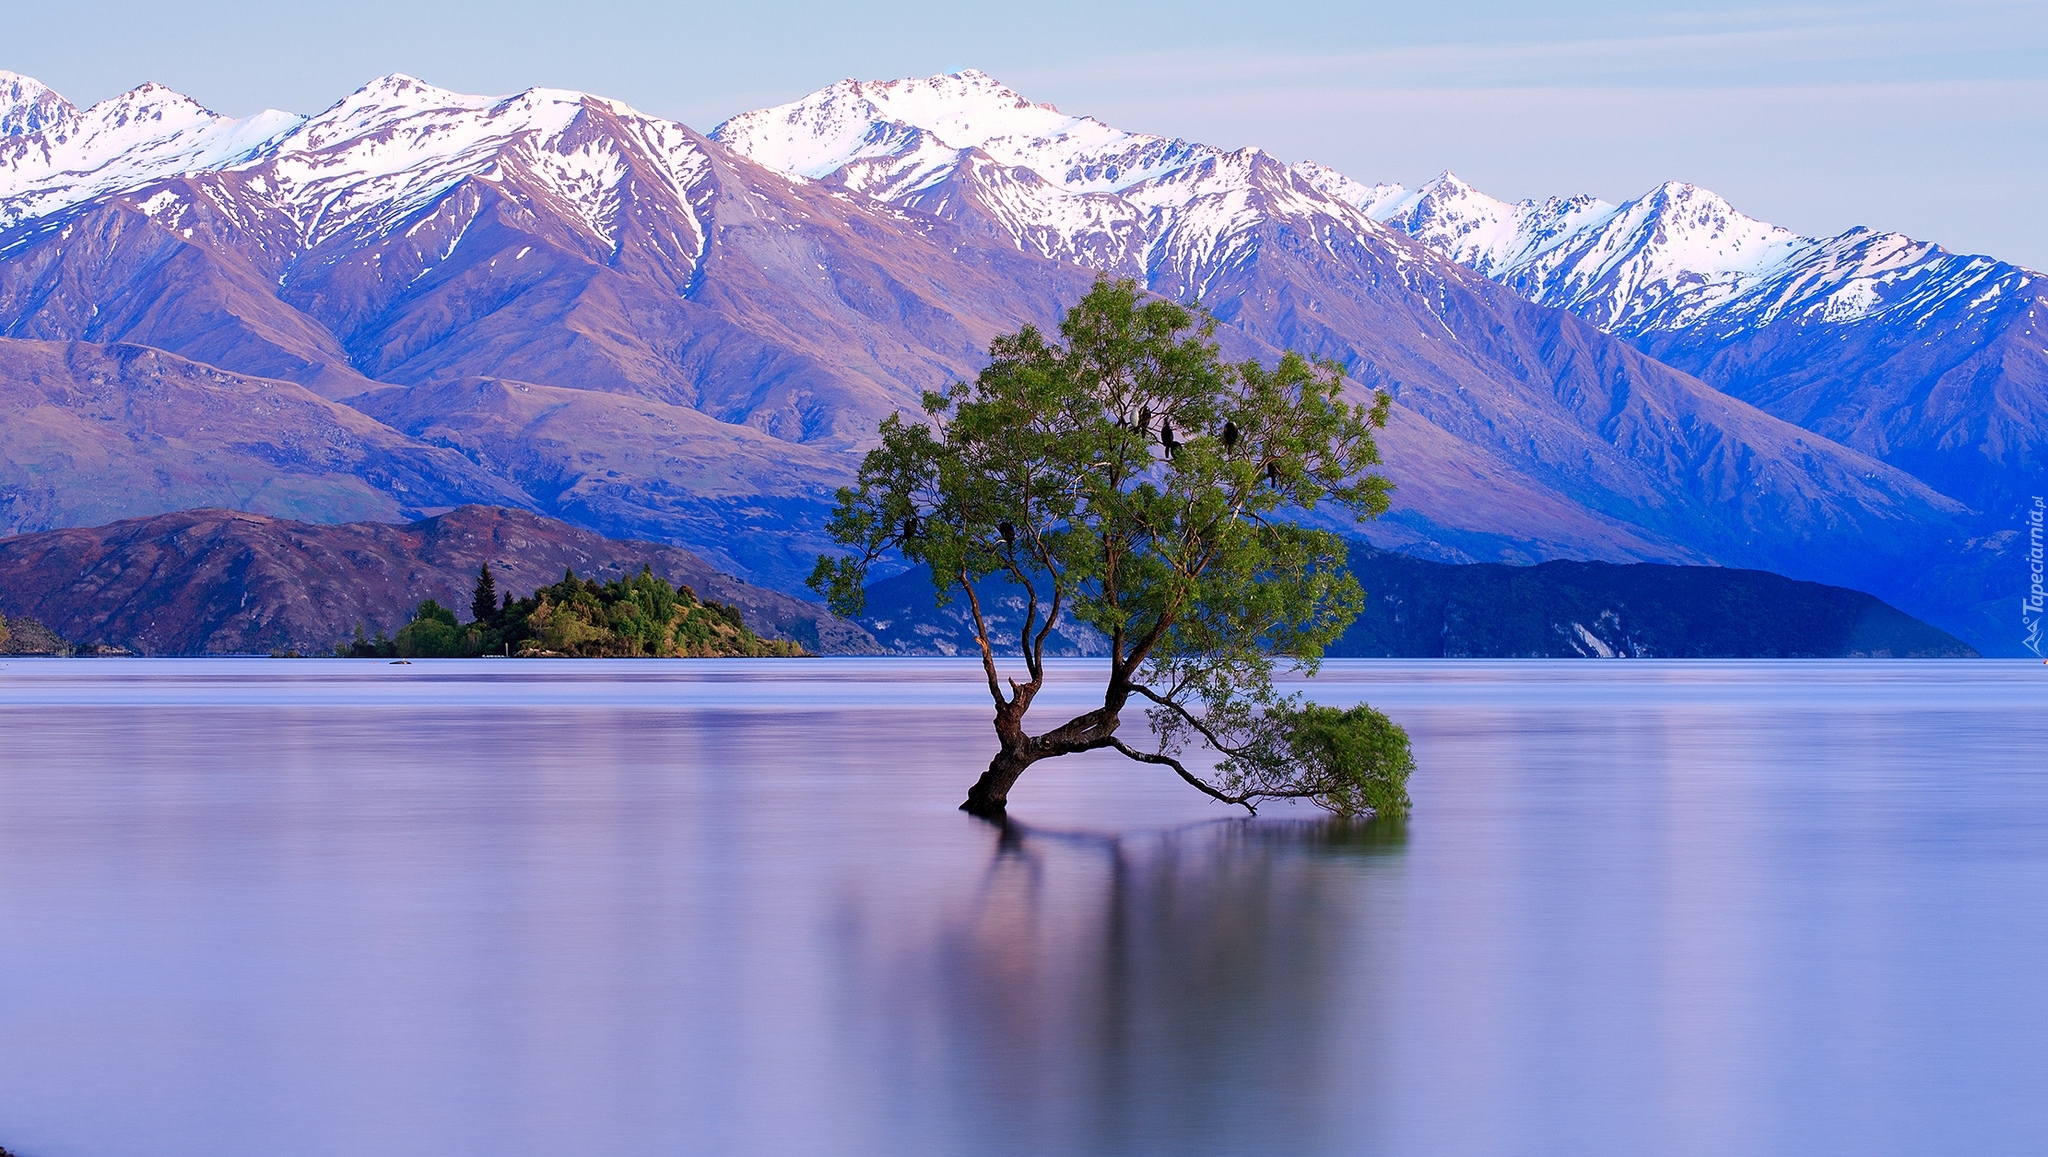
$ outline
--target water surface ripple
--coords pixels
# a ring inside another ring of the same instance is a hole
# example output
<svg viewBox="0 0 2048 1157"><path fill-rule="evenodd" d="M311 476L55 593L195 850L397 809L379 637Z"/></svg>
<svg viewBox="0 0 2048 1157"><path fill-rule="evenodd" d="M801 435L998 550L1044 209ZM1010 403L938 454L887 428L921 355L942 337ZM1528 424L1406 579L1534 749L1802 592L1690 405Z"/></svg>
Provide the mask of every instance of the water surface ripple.
<svg viewBox="0 0 2048 1157"><path fill-rule="evenodd" d="M953 661L452 662L12 660L0 664L0 1144L27 1157L780 1154L2020 1154L2048 1149L2048 667L2005 662L1338 662L1310 687L1325 702L1373 701L1411 729L1420 765L1407 824L1332 825L1295 810L1242 821L1160 772L1105 755L1040 765L1019 785L1007 831L954 810L989 751L988 706L974 667ZM1059 665L1047 709L1083 706L1092 664Z"/></svg>

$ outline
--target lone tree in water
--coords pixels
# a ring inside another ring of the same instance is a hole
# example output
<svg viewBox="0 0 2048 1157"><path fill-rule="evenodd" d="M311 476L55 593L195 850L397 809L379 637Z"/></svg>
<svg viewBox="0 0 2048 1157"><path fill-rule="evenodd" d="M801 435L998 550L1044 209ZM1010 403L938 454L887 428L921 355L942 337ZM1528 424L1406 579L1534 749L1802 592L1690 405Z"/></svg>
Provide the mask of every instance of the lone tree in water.
<svg viewBox="0 0 2048 1157"><path fill-rule="evenodd" d="M941 602L967 600L995 713L999 750L962 807L978 815L1000 815L1020 774L1040 759L1106 748L1171 770L1213 798L1253 810L1265 799L1305 798L1342 815L1404 812L1411 759L1404 731L1366 706L1340 711L1274 692L1276 662L1314 671L1323 651L1355 617L1363 600L1338 535L1301 526L1294 517L1327 505L1361 518L1385 512L1389 481L1368 469L1380 462L1372 431L1384 426L1390 401L1383 393L1368 407L1343 400L1341 371L1288 352L1274 368L1223 362L1211 339L1214 323L1168 301L1144 300L1132 281L1102 281L1064 318L1058 343L1029 327L992 343L992 364L972 383L924 395L925 422L888 417L852 488L841 489L830 531L853 555L821 558L809 581L843 615L859 614L869 566L891 552L930 567ZM1045 683L1044 646L1064 615L1100 630L1111 648L1102 705L1033 736L1025 718ZM1004 679L975 583L994 575L1017 585L1027 606L1017 642L1027 679ZM1140 699L1159 742L1149 751L1118 737L1124 707ZM1209 747L1224 757L1206 777L1181 761L1190 747Z"/></svg>

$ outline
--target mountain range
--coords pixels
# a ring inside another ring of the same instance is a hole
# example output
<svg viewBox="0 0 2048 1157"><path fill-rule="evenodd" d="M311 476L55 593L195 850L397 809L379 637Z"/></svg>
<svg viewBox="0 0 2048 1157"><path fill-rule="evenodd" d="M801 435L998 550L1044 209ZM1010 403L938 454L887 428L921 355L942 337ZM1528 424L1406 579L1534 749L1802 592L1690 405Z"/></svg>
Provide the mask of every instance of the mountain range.
<svg viewBox="0 0 2048 1157"><path fill-rule="evenodd" d="M1900 467L1984 512L2004 516L2048 482L2048 277L1989 257L1956 254L1900 234L1855 228L1830 238L1810 238L1746 216L1711 191L1672 181L1618 206L1585 196L1503 203L1447 173L1412 191L1388 184L1367 188L1327 174L1323 184L1364 211L1536 302L1565 309L1648 353L1776 416Z"/></svg>
<svg viewBox="0 0 2048 1157"><path fill-rule="evenodd" d="M1396 403L1383 448L1398 488L1393 514L1363 531L1378 545L1448 561L1646 560L1758 567L1870 591L1997 651L2011 538L1996 503L2031 483L2041 340L1949 287L1986 271L1930 247L1915 297L1935 311L1836 313L1842 359L1821 357L1823 337L1775 319L1704 353L1716 328L1675 307L1599 306L1590 264L1523 266L1456 243L1449 197L1356 183L1315 165L1124 131L1029 101L971 70L918 80L838 83L789 105L735 117L706 135L590 94L538 89L508 97L465 97L398 75L377 80L315 115L220 116L153 84L81 110L29 79L0 73L0 534L220 504L311 521L425 517L467 502L521 506L601 533L681 544L743 578L792 592L826 540L822 520L881 417L980 367L989 338L1026 324L1048 326L1102 273L1211 310L1227 354L1269 361L1289 347L1340 361L1360 394L1385 389ZM1904 390L1857 367L1907 365L1913 341L1963 401L1902 403L1859 435L1845 394ZM1585 239L1624 217L1589 201L1527 227ZM1993 280L2013 302L2038 291L2039 276L2018 270ZM1615 301L1670 291L1608 277ZM1485 249L1533 254L1534 241Z"/></svg>

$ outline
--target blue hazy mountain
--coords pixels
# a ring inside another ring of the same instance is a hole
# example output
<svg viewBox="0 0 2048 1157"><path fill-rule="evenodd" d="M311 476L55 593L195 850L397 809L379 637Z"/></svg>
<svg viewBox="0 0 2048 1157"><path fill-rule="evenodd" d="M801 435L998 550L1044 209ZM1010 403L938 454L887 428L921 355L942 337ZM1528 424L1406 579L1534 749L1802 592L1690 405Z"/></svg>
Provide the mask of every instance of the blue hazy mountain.
<svg viewBox="0 0 2048 1157"><path fill-rule="evenodd" d="M1368 594L1364 609L1327 654L1341 658L1719 658L1976 657L1969 645L1860 591L1795 580L1767 572L1703 566L1556 561L1533 565L1438 563L1354 543L1349 566ZM871 584L861 624L888 650L905 654L978 655L964 597L938 607L928 572L920 568ZM977 586L978 600L1005 654L1017 654L1026 608L1025 590L1012 582L990 579ZM1064 622L1049 643L1048 652L1071 656L1107 655L1106 639L1085 626Z"/></svg>

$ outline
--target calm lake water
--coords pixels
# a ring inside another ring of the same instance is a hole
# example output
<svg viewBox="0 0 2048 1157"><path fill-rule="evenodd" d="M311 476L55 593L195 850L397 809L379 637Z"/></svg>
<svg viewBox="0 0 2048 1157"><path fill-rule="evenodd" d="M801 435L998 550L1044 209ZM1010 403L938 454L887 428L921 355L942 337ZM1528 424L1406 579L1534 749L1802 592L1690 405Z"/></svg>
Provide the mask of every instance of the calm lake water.
<svg viewBox="0 0 2048 1157"><path fill-rule="evenodd" d="M1420 765L1407 824L1332 826L1303 811L1239 820L1162 772L1106 755L1039 765L1019 784L1008 834L954 810L991 750L986 699L972 666L941 661L437 662L17 660L0 665L0 1143L26 1157L780 1154L2033 1154L2048 1152L2048 667L2012 662L1336 662L1312 687L1322 702L1372 701L1410 728ZM1041 710L1081 705L1092 664L1064 665Z"/></svg>

